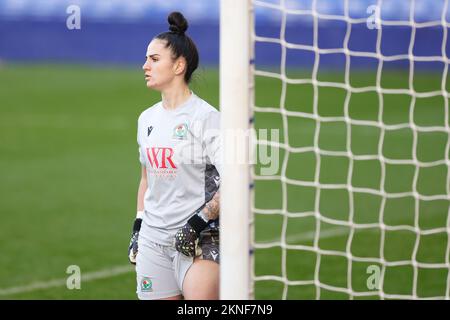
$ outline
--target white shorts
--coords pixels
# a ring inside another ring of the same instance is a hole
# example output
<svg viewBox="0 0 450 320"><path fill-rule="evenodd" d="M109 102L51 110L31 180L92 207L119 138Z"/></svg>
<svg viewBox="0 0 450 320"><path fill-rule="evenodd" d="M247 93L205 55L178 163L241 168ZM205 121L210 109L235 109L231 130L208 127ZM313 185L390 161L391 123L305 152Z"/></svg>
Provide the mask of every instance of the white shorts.
<svg viewBox="0 0 450 320"><path fill-rule="evenodd" d="M166 246L158 244L142 236L138 237L138 253L136 259L137 293L139 300L159 299L166 298L182 294L183 282L187 272L193 263L194 258L186 256L176 250L174 246ZM220 264L219 241L219 230L216 226L212 228L208 227L200 233L199 244L202 250L201 259L210 260Z"/></svg>
<svg viewBox="0 0 450 320"><path fill-rule="evenodd" d="M172 246L164 246L140 237L138 240L138 253L136 259L137 295L140 300L149 300L166 298L182 294L182 289L183 281L188 270L193 262L193 258L185 256L179 252Z"/></svg>

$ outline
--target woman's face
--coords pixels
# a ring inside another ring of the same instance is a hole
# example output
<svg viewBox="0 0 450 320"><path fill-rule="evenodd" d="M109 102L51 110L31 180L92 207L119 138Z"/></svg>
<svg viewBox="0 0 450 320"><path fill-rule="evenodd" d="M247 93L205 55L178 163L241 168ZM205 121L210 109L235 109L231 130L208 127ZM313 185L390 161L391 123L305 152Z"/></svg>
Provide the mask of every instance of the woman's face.
<svg viewBox="0 0 450 320"><path fill-rule="evenodd" d="M146 61L142 67L144 71L146 84L148 88L151 88L160 91L167 87L178 74L177 69L177 61L173 61L170 48L166 48L166 41L158 39L153 39L148 46L146 56Z"/></svg>

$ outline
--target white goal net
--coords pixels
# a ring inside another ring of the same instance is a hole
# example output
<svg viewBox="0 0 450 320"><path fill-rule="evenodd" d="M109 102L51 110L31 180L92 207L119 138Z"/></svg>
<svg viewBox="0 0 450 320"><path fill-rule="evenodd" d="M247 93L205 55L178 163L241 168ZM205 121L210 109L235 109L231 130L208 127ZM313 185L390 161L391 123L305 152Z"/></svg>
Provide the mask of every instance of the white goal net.
<svg viewBox="0 0 450 320"><path fill-rule="evenodd" d="M251 216L253 231L251 242L251 297L266 299L450 299L450 194L449 87L448 71L450 47L448 32L450 25L449 1L386 1L344 0L324 1L253 0L254 26L250 35L254 58L251 63L250 111L258 138L256 155L263 155L252 169Z"/></svg>

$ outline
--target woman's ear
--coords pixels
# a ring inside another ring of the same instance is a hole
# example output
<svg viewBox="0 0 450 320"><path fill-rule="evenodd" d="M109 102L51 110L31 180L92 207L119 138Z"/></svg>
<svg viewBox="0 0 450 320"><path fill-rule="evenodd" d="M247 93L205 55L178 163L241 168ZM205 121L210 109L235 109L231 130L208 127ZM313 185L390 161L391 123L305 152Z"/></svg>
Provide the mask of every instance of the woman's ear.
<svg viewBox="0 0 450 320"><path fill-rule="evenodd" d="M174 68L174 72L176 75L180 75L183 74L186 68L186 61L184 57L180 57L175 61Z"/></svg>

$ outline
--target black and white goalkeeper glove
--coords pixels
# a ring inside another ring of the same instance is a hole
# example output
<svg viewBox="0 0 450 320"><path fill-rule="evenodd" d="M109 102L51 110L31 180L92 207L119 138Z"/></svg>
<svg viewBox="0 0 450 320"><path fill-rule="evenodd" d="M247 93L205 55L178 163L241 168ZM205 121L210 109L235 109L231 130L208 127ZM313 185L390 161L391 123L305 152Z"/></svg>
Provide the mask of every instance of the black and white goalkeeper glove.
<svg viewBox="0 0 450 320"><path fill-rule="evenodd" d="M176 250L189 257L194 257L198 256L202 254L202 250L198 244L201 231L205 229L208 223L205 217L202 217L202 208L193 215L183 227L178 230L175 236L175 246Z"/></svg>
<svg viewBox="0 0 450 320"><path fill-rule="evenodd" d="M128 249L128 256L130 263L134 264L135 266L136 262L136 258L138 251L138 239L141 226L142 222L142 213L138 212L137 218L135 219L133 227L132 232L130 243Z"/></svg>

